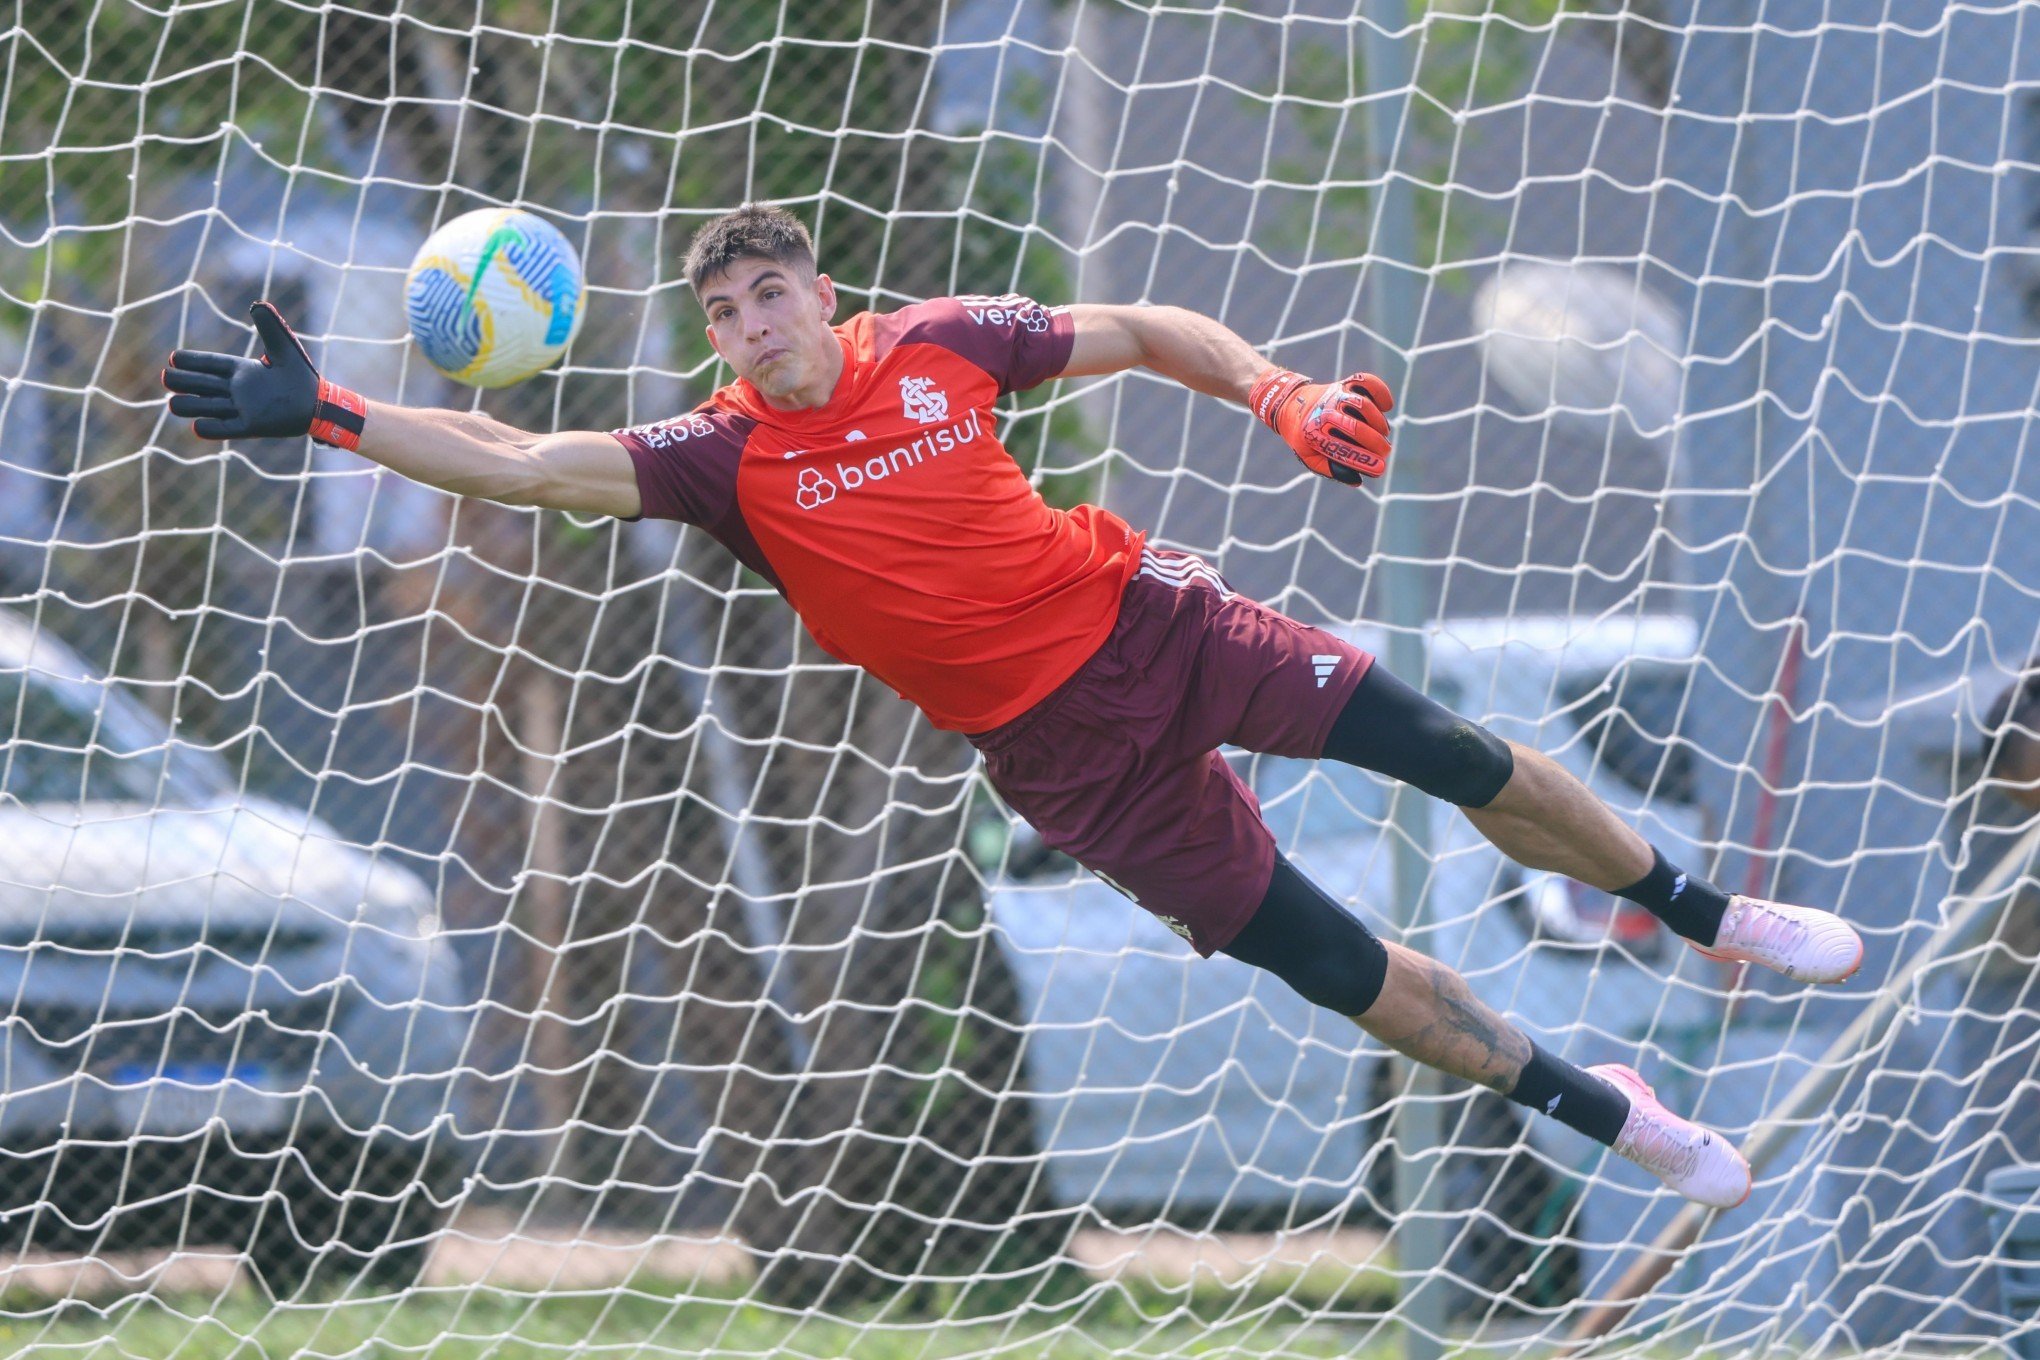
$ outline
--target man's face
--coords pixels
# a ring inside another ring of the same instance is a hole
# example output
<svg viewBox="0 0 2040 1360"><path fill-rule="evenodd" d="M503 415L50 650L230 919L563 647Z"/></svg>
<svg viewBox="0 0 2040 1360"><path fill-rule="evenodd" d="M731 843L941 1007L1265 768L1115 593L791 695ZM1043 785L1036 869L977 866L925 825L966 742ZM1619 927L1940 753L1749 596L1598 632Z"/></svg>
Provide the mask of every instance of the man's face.
<svg viewBox="0 0 2040 1360"><path fill-rule="evenodd" d="M841 351L830 325L837 302L831 279L770 259L742 257L726 272L704 281L700 291L711 345L732 368L769 398L780 402L804 393L825 374L832 375Z"/></svg>

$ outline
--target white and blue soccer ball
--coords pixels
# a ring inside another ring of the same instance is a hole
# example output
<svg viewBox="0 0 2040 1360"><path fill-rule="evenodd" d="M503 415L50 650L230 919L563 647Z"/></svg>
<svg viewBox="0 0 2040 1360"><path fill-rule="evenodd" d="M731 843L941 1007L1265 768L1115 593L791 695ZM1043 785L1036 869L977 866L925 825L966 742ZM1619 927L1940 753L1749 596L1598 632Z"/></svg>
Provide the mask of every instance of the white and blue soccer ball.
<svg viewBox="0 0 2040 1360"><path fill-rule="evenodd" d="M480 388L497 388L523 381L556 362L579 330L586 288L578 255L564 235L545 220L517 209L483 209L462 215L440 226L417 252L406 280L406 305L411 334L430 363L453 380Z"/></svg>

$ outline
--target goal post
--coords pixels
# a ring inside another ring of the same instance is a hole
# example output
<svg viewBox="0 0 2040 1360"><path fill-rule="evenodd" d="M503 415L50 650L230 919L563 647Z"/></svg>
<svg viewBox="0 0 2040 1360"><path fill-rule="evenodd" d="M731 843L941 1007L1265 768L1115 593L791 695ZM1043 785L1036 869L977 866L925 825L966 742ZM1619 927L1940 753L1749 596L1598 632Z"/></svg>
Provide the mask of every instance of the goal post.
<svg viewBox="0 0 2040 1360"><path fill-rule="evenodd" d="M1391 3L930 0L828 5L111 0L15 6L0 38L0 1238L29 1272L92 1257L164 1294L219 1248L290 1313L339 1290L517 1320L530 1291L614 1305L558 1354L606 1350L627 1313L647 1354L759 1354L830 1318L827 1346L998 1348L1501 1350L1673 1326L1696 1347L1970 1344L2010 1333L1982 1178L2040 1148L2034 940L1991 869L2030 825L1992 703L2040 653L2040 468L2027 449L2040 368L2040 25L2013 0L1875 10L1643 0ZM1101 503L1294 618L1340 630L1446 704L1562 761L1672 856L1723 884L1840 910L1870 942L1860 978L1819 994L1712 964L1609 896L1507 864L1448 810L1361 773L1232 752L1287 855L1386 935L1454 964L1488 1002L1575 1062L1633 1061L1669 1103L1764 1151L1752 1201L1703 1225L1627 1164L1482 1092L1423 1076L1235 960L1196 961L1168 929L1044 846L992 794L972 749L815 645L771 587L696 528L462 502L309 442L206 443L164 412L156 374L174 346L250 351L247 303L273 299L326 373L371 399L481 410L531 430L620 428L684 412L725 381L679 264L696 227L747 200L784 203L808 222L848 314L948 293L1189 306L1314 377L1378 369L1399 385L1392 475L1356 492L1312 476L1246 413L1143 372L1057 381L1003 401L998 434L1053 504ZM583 326L558 367L488 394L444 381L405 335L404 269L435 227L478 207L518 207L561 229L587 275ZM110 1296L58 1293L28 1311L39 1345L123 1326ZM573 1249L609 1262L590 1276L498 1267ZM394 1321L333 1347L399 1344Z"/></svg>

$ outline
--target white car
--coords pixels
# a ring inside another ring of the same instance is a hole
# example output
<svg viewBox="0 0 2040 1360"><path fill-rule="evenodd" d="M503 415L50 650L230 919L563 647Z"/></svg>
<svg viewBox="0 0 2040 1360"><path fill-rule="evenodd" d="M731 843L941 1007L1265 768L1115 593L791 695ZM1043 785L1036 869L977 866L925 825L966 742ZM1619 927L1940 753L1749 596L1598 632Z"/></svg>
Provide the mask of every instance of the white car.
<svg viewBox="0 0 2040 1360"><path fill-rule="evenodd" d="M1369 1157L1382 1132L1387 1070L1350 1022L1311 1007L1276 979L1222 955L1201 962L1167 927L1016 825L987 904L1025 1005L1027 1082L1057 1199L1140 1213L1187 1211L1301 1216L1338 1210L1363 1193L1388 1210L1387 1157ZM1399 938L1466 973L1478 994L1574 1062L1637 1061L1644 1044L1698 1042L1718 1024L1709 966L1642 909L1556 875L1526 872L1502 858L1454 811L1425 798L1431 862L1422 928L1407 935L1397 927L1389 782L1352 767L1233 753L1285 855L1387 938ZM1694 801L1691 754L1674 740L1696 655L1694 621L1669 615L1603 620L1524 616L1442 620L1427 631L1428 693L1504 736L1553 754L1678 863L1702 864L1703 816ZM1600 1162L1601 1149L1550 1121L1534 1120L1529 1136L1543 1158L1516 1156L1508 1174L1516 1203L1497 1203L1483 1187L1500 1180L1501 1157L1460 1158L1449 1195L1460 1208L1481 1204L1516 1230L1466 1233L1454 1262L1470 1278L1515 1279L1535 1241L1572 1231L1621 1238L1632 1201L1575 1204L1564 1168ZM1524 1128L1515 1107L1484 1094L1453 1133L1455 1145L1511 1146ZM1350 640L1380 655L1383 635L1356 628Z"/></svg>
<svg viewBox="0 0 2040 1360"><path fill-rule="evenodd" d="M427 886L410 870L348 844L310 812L249 795L218 754L175 738L165 724L23 616L0 609L0 1242L10 1248L85 1251L171 1241L234 1244L279 1294L317 1274L338 1280L362 1272L398 1284L414 1277L470 1166L452 1133L451 1092L471 1016Z"/></svg>

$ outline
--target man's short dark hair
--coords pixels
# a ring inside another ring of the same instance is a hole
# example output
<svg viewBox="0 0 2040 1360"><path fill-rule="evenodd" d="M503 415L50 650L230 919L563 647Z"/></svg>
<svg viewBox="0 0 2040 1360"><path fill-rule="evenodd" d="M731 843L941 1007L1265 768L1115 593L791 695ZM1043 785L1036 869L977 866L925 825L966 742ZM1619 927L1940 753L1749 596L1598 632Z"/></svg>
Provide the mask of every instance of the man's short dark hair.
<svg viewBox="0 0 2040 1360"><path fill-rule="evenodd" d="M701 226L693 236L683 264L685 277L697 294L706 282L725 273L741 258L767 259L814 273L816 264L812 240L804 223L783 208L759 204L747 204Z"/></svg>

